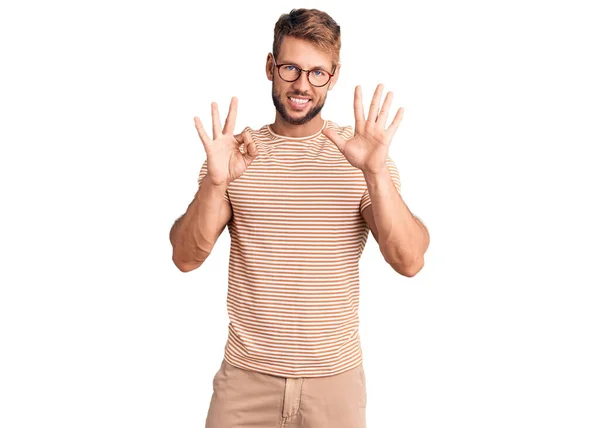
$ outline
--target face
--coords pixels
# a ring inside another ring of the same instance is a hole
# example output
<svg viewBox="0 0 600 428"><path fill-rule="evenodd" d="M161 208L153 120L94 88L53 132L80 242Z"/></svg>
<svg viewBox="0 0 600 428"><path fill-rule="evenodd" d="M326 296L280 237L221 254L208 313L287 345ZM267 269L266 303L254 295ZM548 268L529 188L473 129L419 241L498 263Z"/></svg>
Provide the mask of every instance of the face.
<svg viewBox="0 0 600 428"><path fill-rule="evenodd" d="M282 80L275 67L274 58L269 54L266 68L267 76L272 82L272 97L276 110L285 122L295 125L301 125L307 123L319 114L324 105L328 90L332 89L336 82L339 71L339 65L329 83L322 87L315 87L309 83L307 73L302 72L300 77L294 82L289 82ZM293 64L305 70L318 68L329 72L333 72L332 55L319 49L308 41L292 37L286 36L282 42L277 64Z"/></svg>

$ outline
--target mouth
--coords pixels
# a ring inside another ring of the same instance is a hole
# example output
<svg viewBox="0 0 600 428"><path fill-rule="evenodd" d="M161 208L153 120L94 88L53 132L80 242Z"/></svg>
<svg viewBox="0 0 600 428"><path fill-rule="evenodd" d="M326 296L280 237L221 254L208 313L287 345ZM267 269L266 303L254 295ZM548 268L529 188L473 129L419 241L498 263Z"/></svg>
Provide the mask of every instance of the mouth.
<svg viewBox="0 0 600 428"><path fill-rule="evenodd" d="M293 110L300 111L305 110L312 102L311 98L306 97L302 97L290 96L292 97L287 97L288 103L291 107Z"/></svg>

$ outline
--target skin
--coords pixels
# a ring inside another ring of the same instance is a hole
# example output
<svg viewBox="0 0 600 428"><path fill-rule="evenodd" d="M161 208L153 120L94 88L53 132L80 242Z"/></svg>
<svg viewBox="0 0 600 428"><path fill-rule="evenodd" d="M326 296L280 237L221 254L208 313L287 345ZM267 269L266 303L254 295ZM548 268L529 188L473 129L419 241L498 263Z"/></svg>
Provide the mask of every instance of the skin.
<svg viewBox="0 0 600 428"><path fill-rule="evenodd" d="M331 129L323 129L323 134L333 142L350 164L363 172L372 204L362 211L363 218L372 232L386 261L400 274L411 278L424 266L424 255L429 245L429 233L421 221L412 214L395 187L386 164L390 144L403 117L403 108L398 109L389 127L386 127L393 97L390 91L380 107L384 86L379 84L374 94L366 118L364 114L361 86L356 86L354 95L355 135L348 140L344 140ZM207 154L208 174L190 208L176 223L171 232L175 263L183 271L192 270L200 266L211 250L217 238L232 217L231 205L220 198L230 183L241 176L258 154L256 145L249 133L233 135L237 109L237 99L233 97L224 128L221 124L217 104L212 104L213 138L208 137L199 118L195 117L195 124ZM275 59L269 53L266 63L266 76L272 83L272 94L276 112L275 120L271 127L277 134L290 137L303 137L316 134L324 127L321 112L329 91L333 89L338 79L340 68L338 63L334 76L327 85L318 88L311 85L305 72L294 82L287 82L281 79L275 68ZM293 64L305 70L319 68L331 72L334 67L332 54L321 50L307 41L288 36L283 39L277 64ZM290 104L289 96L310 97L310 105L300 111ZM216 213L201 212L202 207L220 206ZM194 234L200 238L186 241L186 237ZM245 148L244 152L239 151L243 143Z"/></svg>
<svg viewBox="0 0 600 428"><path fill-rule="evenodd" d="M334 88L339 75L340 65L336 67L335 73L328 84L322 87L315 87L309 83L307 73L303 72L295 82L287 82L281 79L275 68L274 56L269 52L266 63L266 76L272 83L272 94L276 108L276 115L275 120L271 127L276 134L292 137L301 137L313 135L321 130L324 123L320 110L323 106L327 97L327 93ZM320 50L310 42L293 37L285 36L282 41L278 58L276 58L277 64L292 64L306 70L319 68L331 73L333 69L333 61L332 54ZM305 123L295 124L312 112L299 112L290 107L287 96L295 95L312 98L308 110L319 109L315 116Z"/></svg>
<svg viewBox="0 0 600 428"><path fill-rule="evenodd" d="M364 115L361 86L356 87L354 96L355 132L354 136L348 140L343 139L330 129L324 129L323 133L335 144L351 165L362 170L372 204L362 211L362 216L372 232L386 261L399 273L408 277L413 277L424 267L424 255L429 245L429 232L420 220L413 215L394 186L386 161L389 154L389 146L402 118L404 109L399 108L390 126L385 128L393 97L391 92L387 93L382 107L380 108L383 85L379 84L376 89L366 119Z"/></svg>

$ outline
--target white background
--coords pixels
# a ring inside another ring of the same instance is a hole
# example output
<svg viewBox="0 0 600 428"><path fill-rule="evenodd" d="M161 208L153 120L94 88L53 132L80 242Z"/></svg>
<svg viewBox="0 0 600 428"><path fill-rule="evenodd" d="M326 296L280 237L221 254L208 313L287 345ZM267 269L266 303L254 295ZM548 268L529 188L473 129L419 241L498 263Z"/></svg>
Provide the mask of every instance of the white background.
<svg viewBox="0 0 600 428"><path fill-rule="evenodd" d="M223 356L227 330L226 297L229 236L225 231L204 266L184 275L172 264L168 230L193 197L205 153L192 123L195 115L210 124L210 102L217 101L224 117L231 95L240 99L236 131L273 122L274 112L263 64L271 48L275 21L294 7L316 7L329 13L342 27L341 75L337 87L330 93L322 116L343 125L353 124L352 98L354 86L361 83L368 100L379 81L395 94L394 105L405 108L404 119L389 150L402 176L404 200L430 229L431 241L424 269L414 278L401 277L385 263L371 236L361 261L361 333L367 382L369 427L441 428L544 427L600 427L600 280L598 272L598 160L600 97L598 55L599 26L591 1L423 1L373 2L219 2L185 1L7 2L0 7L0 181L2 187L0 325L0 427L203 427L212 391L212 381Z"/></svg>

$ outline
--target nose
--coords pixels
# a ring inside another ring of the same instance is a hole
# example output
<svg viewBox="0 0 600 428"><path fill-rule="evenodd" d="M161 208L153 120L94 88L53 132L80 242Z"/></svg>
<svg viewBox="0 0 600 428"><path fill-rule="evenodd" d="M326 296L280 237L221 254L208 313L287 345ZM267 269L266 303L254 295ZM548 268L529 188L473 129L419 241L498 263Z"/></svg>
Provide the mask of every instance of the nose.
<svg viewBox="0 0 600 428"><path fill-rule="evenodd" d="M301 71L301 73L298 79L294 82L293 83L292 87L297 90L302 92L306 92L310 90L311 85L309 81L308 80L308 73L304 71Z"/></svg>

